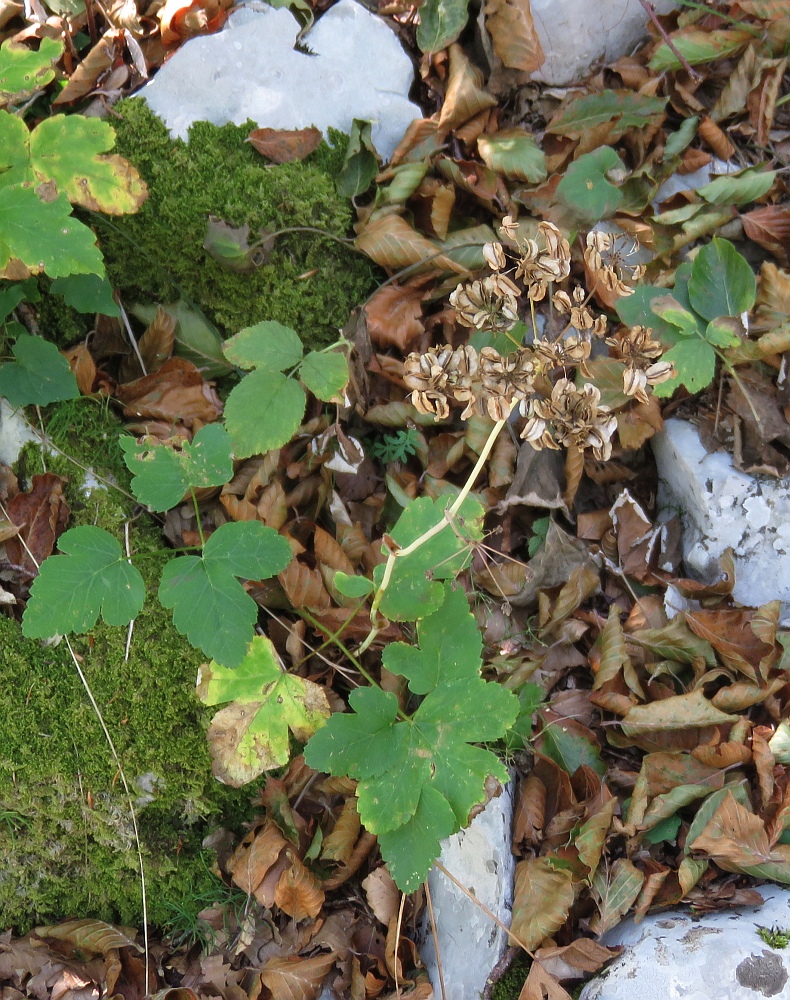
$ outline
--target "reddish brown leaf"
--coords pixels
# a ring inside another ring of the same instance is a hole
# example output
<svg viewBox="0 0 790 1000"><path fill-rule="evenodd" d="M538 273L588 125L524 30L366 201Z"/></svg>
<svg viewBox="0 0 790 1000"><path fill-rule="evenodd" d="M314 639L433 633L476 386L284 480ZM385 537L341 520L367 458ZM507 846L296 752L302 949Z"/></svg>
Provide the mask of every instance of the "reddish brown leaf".
<svg viewBox="0 0 790 1000"><path fill-rule="evenodd" d="M159 371L117 388L116 396L124 407L124 414L127 418L168 422L174 430L179 425L183 425L192 432L204 424L216 421L222 413L222 405L211 383L205 382L199 370L189 361L174 357L165 362Z"/></svg>
<svg viewBox="0 0 790 1000"><path fill-rule="evenodd" d="M745 233L748 238L776 256L781 263L786 266L790 260L790 209L785 205L778 204L763 206L741 215Z"/></svg>
<svg viewBox="0 0 790 1000"><path fill-rule="evenodd" d="M39 564L53 552L56 540L65 528L70 513L70 509L63 495L64 479L51 473L33 475L30 492L18 493L5 505L9 521L20 530L4 543L4 554L0 556L0 565L4 565L4 578L8 581L13 581L24 588L37 575Z"/></svg>
<svg viewBox="0 0 790 1000"><path fill-rule="evenodd" d="M736 870L742 867L756 866L768 862L784 860L781 855L772 853L764 823L760 818L740 804L728 791L718 808L699 836L687 847L692 850L706 853L722 866L734 866Z"/></svg>
<svg viewBox="0 0 790 1000"><path fill-rule="evenodd" d="M297 130L291 130L267 128L258 128L249 133L248 140L259 153L274 163L279 164L303 160L318 148L323 138L320 130L313 126Z"/></svg>
<svg viewBox="0 0 790 1000"><path fill-rule="evenodd" d="M320 993L323 982L338 957L333 953L317 955L311 958L290 957L274 958L266 962L261 971L261 980L271 992L273 1000L316 1000Z"/></svg>
<svg viewBox="0 0 790 1000"><path fill-rule="evenodd" d="M274 892L274 901L284 912L298 921L317 917L324 903L325 894L317 879L305 866L290 847L286 851L286 855L291 864L281 875Z"/></svg>
<svg viewBox="0 0 790 1000"><path fill-rule="evenodd" d="M529 0L487 0L485 7L486 27L491 35L494 51L505 67L530 73L540 68L545 60L545 55L535 29L531 13Z"/></svg>
<svg viewBox="0 0 790 1000"><path fill-rule="evenodd" d="M408 353L413 345L426 330L422 321L422 300L425 293L423 286L392 284L383 287L376 292L367 304L365 308L370 336L375 345L383 349L393 346L402 352Z"/></svg>
<svg viewBox="0 0 790 1000"><path fill-rule="evenodd" d="M227 864L227 869L235 883L246 893L254 894L288 843L279 829L271 820L267 820L263 826L246 835L243 841L236 849Z"/></svg>

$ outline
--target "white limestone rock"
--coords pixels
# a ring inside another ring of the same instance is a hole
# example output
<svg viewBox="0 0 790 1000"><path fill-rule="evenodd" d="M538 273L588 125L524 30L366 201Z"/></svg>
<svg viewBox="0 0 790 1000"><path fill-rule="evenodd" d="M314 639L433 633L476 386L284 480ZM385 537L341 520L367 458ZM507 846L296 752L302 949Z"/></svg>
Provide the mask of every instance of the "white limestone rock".
<svg viewBox="0 0 790 1000"><path fill-rule="evenodd" d="M532 74L533 79L556 86L566 85L580 80L588 73L593 63L599 60L612 61L632 51L647 35L648 16L639 0L606 0L602 3L592 3L588 0L531 0L530 8L534 24L546 58L539 70ZM673 0L653 0L657 14L667 13L679 5Z"/></svg>
<svg viewBox="0 0 790 1000"><path fill-rule="evenodd" d="M314 125L325 133L330 126L349 134L354 118L373 120L372 138L379 153L388 160L412 120L423 115L420 108L407 99L414 77L414 66L391 27L354 0L340 0L319 19L302 41L313 55L294 49L300 26L287 9L274 9L262 3L237 9L220 33L196 38L184 43L139 93L166 124L173 136L186 139L189 126L200 119L220 125L230 122L241 124L250 119L262 127L297 129Z"/></svg>
<svg viewBox="0 0 790 1000"><path fill-rule="evenodd" d="M437 929L438 942L447 1000L478 1000L487 978L502 956L507 945L507 935L471 900L447 879L437 868L433 866L428 878ZM468 827L443 842L440 863L465 886L508 927L511 921L515 862L512 852L513 790L511 781L499 797L493 799ZM441 997L436 951L429 924L425 925L421 954L429 971L435 997Z"/></svg>
<svg viewBox="0 0 790 1000"><path fill-rule="evenodd" d="M625 951L603 974L586 985L579 1000L760 1000L767 997L790 998L790 949L772 949L758 934L759 927L787 930L790 926L790 890L766 884L758 890L765 899L764 907L722 911L695 917L687 912L666 912L646 917L639 925L627 919L604 938L607 945L625 945Z"/></svg>
<svg viewBox="0 0 790 1000"><path fill-rule="evenodd" d="M711 583L718 577L718 559L727 548L732 548L735 559L736 582L733 594L738 603L755 607L776 599L782 600L782 624L790 624L790 494L788 481L746 474L735 469L730 454L723 452L707 453L694 426L686 421L671 419L666 421L664 430L652 440L659 473L659 504L664 508L677 508L683 521L683 556L689 574Z"/></svg>
<svg viewBox="0 0 790 1000"><path fill-rule="evenodd" d="M4 398L0 398L0 462L10 465L16 462L23 447L28 443L39 441L29 426L22 411L14 408Z"/></svg>

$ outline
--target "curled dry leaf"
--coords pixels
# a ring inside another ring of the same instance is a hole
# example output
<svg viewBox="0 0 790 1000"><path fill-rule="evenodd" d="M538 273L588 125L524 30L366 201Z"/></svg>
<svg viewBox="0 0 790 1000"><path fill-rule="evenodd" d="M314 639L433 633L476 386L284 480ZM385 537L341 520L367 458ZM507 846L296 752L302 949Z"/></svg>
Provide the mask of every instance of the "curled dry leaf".
<svg viewBox="0 0 790 1000"><path fill-rule="evenodd" d="M554 934L565 922L574 900L574 891L569 871L552 867L550 858L540 857L518 862L516 873L511 931L518 939L518 943L533 951L548 937Z"/></svg>
<svg viewBox="0 0 790 1000"><path fill-rule="evenodd" d="M246 835L243 841L236 849L227 864L227 869L236 885L248 894L255 894L268 872L279 858L284 848L288 846L288 842L274 822L268 819L263 826Z"/></svg>
<svg viewBox="0 0 790 1000"><path fill-rule="evenodd" d="M325 894L317 879L306 867L290 847L285 853L291 864L281 875L274 892L274 902L287 914L297 921L317 917L324 903Z"/></svg>
<svg viewBox="0 0 790 1000"><path fill-rule="evenodd" d="M782 855L773 853L763 821L737 801L728 790L713 816L698 837L688 846L692 850L710 855L721 868L738 871L746 867L758 866L766 862L783 861Z"/></svg>
<svg viewBox="0 0 790 1000"><path fill-rule="evenodd" d="M52 553L57 539L66 527L70 510L63 493L64 479L51 473L34 475L29 492L16 494L6 505L6 511L11 524L18 530L11 533L0 550L0 568L4 569L4 580L25 587L37 575L39 565Z"/></svg>
<svg viewBox="0 0 790 1000"><path fill-rule="evenodd" d="M367 901L377 920L387 927L397 915L400 898L400 893L386 866L380 866L362 881L362 887L365 892Z"/></svg>
<svg viewBox="0 0 790 1000"><path fill-rule="evenodd" d="M95 89L101 76L115 64L116 60L122 57L125 44L123 30L111 29L104 34L78 65L69 78L65 86L51 103L56 106L74 102L86 96Z"/></svg>
<svg viewBox="0 0 790 1000"><path fill-rule="evenodd" d="M259 153L274 163L279 164L303 160L318 148L323 138L321 131L313 126L297 130L291 130L267 128L259 128L250 132L248 140Z"/></svg>
<svg viewBox="0 0 790 1000"><path fill-rule="evenodd" d="M527 73L533 72L541 67L545 60L545 55L535 29L529 0L487 0L485 7L485 25L491 36L494 51L505 67Z"/></svg>
<svg viewBox="0 0 790 1000"><path fill-rule="evenodd" d="M335 953L317 955L310 958L302 958L294 956L273 958L266 963L261 971L261 980L271 992L272 1000L315 1000L319 996L324 979L335 963L337 957Z"/></svg>
<svg viewBox="0 0 790 1000"><path fill-rule="evenodd" d="M355 796L351 796L346 801L331 833L324 838L321 850L321 859L336 861L346 865L353 854L354 847L361 828L361 824L357 808L357 801Z"/></svg>
<svg viewBox="0 0 790 1000"><path fill-rule="evenodd" d="M204 424L216 421L222 415L222 405L211 383L205 382L200 372L192 363L181 358L169 358L158 371L117 388L116 397L124 406L124 415L128 418L166 421L175 427L182 425L192 432Z"/></svg>
<svg viewBox="0 0 790 1000"><path fill-rule="evenodd" d="M140 951L142 950L132 937L114 926L103 921L90 919L67 920L60 924L37 927L34 932L41 938L55 939L77 950L96 955L106 955L111 949L130 948Z"/></svg>
<svg viewBox="0 0 790 1000"><path fill-rule="evenodd" d="M423 287L407 284L402 286L395 282L379 289L372 297L365 307L370 337L377 347L384 349L393 346L405 353L409 351L426 330L422 321L422 300L425 293Z"/></svg>
<svg viewBox="0 0 790 1000"><path fill-rule="evenodd" d="M219 31L227 18L233 0L195 0L191 3L184 0L168 0L159 10L156 16L160 23L160 31L162 43L167 46L181 43L189 38Z"/></svg>
<svg viewBox="0 0 790 1000"><path fill-rule="evenodd" d="M790 261L790 207L778 204L759 207L742 215L741 220L747 237L777 257L782 265L787 266Z"/></svg>

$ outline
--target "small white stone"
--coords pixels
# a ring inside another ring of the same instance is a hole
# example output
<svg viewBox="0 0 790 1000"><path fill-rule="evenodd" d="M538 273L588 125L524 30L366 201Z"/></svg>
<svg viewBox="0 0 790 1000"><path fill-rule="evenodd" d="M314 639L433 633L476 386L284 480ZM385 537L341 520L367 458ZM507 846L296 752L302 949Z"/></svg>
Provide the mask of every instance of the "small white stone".
<svg viewBox="0 0 790 1000"><path fill-rule="evenodd" d="M647 36L648 16L639 0L607 0L603 3L592 3L588 0L530 0L529 9L546 58L539 70L532 74L533 79L559 86L576 82L586 75L593 63L599 60L612 61L628 53ZM657 13L662 14L673 10L678 4L672 0L655 0L654 5Z"/></svg>
<svg viewBox="0 0 790 1000"><path fill-rule="evenodd" d="M37 442L38 438L28 424L22 411L14 408L4 399L0 399L0 462L10 465L16 462L23 447L30 442Z"/></svg>
<svg viewBox="0 0 790 1000"><path fill-rule="evenodd" d="M726 548L732 548L735 556L736 583L733 593L736 600L747 606L758 606L776 599L783 601L782 623L790 622L790 539L790 500L788 496L789 481L748 475L735 469L730 455L723 452L707 453L694 426L684 421L669 419L665 424L664 430L652 440L659 473L659 502L662 507L680 509L683 526L683 556L689 573L711 583L717 576L719 559Z"/></svg>
<svg viewBox="0 0 790 1000"><path fill-rule="evenodd" d="M316 125L325 135L331 126L349 135L354 118L373 121L372 136L378 152L388 160L412 120L423 115L420 108L407 99L414 77L414 67L393 30L383 20L353 0L340 0L323 15L302 40L312 55L293 48L301 26L287 9L274 9L265 5L243 7L234 12L221 32L193 39L182 45L140 92L155 113L164 120L172 135L186 140L190 124L203 120L219 125L231 122L242 124L249 119L264 128L297 129Z"/></svg>
<svg viewBox="0 0 790 1000"><path fill-rule="evenodd" d="M507 935L471 900L448 880L437 868L433 867L428 876L437 930L438 942L447 1000L478 1000L488 977L502 956L507 944ZM443 842L440 863L468 889L506 925L510 926L515 868L515 859L512 853L513 790L511 781L499 797L493 799L468 827ZM441 997L436 952L430 928L426 923L421 953L429 972L435 997Z"/></svg>
<svg viewBox="0 0 790 1000"><path fill-rule="evenodd" d="M601 975L586 985L579 1000L753 1000L762 1000L766 997L786 998L790 996L790 949L772 949L758 934L758 927L790 929L790 892L784 887L765 885L758 889L766 900L764 907L720 911L696 917L687 912L671 911L648 916L639 924L627 919L604 938L608 946L623 944L624 953Z"/></svg>

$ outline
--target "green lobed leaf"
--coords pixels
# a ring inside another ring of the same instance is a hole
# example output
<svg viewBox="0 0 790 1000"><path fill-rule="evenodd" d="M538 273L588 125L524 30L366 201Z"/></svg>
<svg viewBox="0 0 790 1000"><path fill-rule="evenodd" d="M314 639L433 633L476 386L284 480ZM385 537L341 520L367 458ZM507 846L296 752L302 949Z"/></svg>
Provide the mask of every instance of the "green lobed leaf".
<svg viewBox="0 0 790 1000"><path fill-rule="evenodd" d="M444 598L444 589L439 581L453 579L471 561L471 544L482 539L482 521L484 510L477 500L467 496L456 518L455 528L449 526L408 556L396 559L390 582L380 602L380 611L391 620L415 621L438 610ZM449 501L446 497L433 500L427 497L422 497L410 502L389 535L403 549L426 531L444 520ZM374 582L379 587L385 569L380 565L374 569Z"/></svg>
<svg viewBox="0 0 790 1000"><path fill-rule="evenodd" d="M716 205L744 205L757 200L767 193L773 185L777 175L777 171L763 170L761 166L744 170L739 173L719 176L702 187L698 189L698 194L707 202Z"/></svg>
<svg viewBox="0 0 790 1000"><path fill-rule="evenodd" d="M0 111L0 186L4 187L20 183L34 181L34 176L30 165L28 145L29 130L21 118L6 111Z"/></svg>
<svg viewBox="0 0 790 1000"><path fill-rule="evenodd" d="M349 377L348 361L344 353L337 351L322 352L312 351L306 356L299 369L299 377L310 392L322 401L338 403L342 405L344 401L344 393Z"/></svg>
<svg viewBox="0 0 790 1000"><path fill-rule="evenodd" d="M63 51L63 42L44 36L41 40L37 51L7 39L0 47L0 104L5 104L12 100L21 100L50 83L55 78L54 64L60 57Z"/></svg>
<svg viewBox="0 0 790 1000"><path fill-rule="evenodd" d="M445 588L445 601L432 622L420 622L420 647L407 654L401 643L391 662L396 668L405 667L412 691L431 690L412 717L398 721L398 704L393 694L374 688L356 689L348 700L354 713L332 715L326 726L311 739L304 752L309 766L337 775L348 775L360 779L357 790L359 814L366 828L378 836L383 855L402 891L410 891L424 878L439 849L439 840L467 822L470 810L484 798L487 775L506 782L507 773L494 753L469 744L501 738L518 716L518 700L506 689L481 677L480 638L463 592Z"/></svg>
<svg viewBox="0 0 790 1000"><path fill-rule="evenodd" d="M281 572L291 560L291 550L286 540L276 532L257 521L223 523L207 540L201 557L192 555L175 558L166 565L159 586L159 599L164 606L173 610L173 619L176 629L210 657L227 667L235 667L242 662L253 635L253 628L257 618L257 606L237 578L263 580Z"/></svg>
<svg viewBox="0 0 790 1000"><path fill-rule="evenodd" d="M336 181L336 186L339 194L344 197L353 198L366 192L370 186L378 172L378 157L372 139L372 122L354 118L352 128L344 162Z"/></svg>
<svg viewBox="0 0 790 1000"><path fill-rule="evenodd" d="M7 318L13 311L25 298L25 289L23 283L19 283L9 284L4 287L0 287L0 323L4 323Z"/></svg>
<svg viewBox="0 0 790 1000"><path fill-rule="evenodd" d="M467 22L469 0L425 0L420 9L420 22L417 28L416 37L417 45L423 53L437 53L458 39Z"/></svg>
<svg viewBox="0 0 790 1000"><path fill-rule="evenodd" d="M136 169L118 155L104 155L115 145L115 135L111 126L100 118L69 114L46 118L30 133L29 144L31 163L37 178L42 181L53 181L60 193L64 193L71 202L91 210L116 215L136 212L147 197L147 188Z"/></svg>
<svg viewBox="0 0 790 1000"><path fill-rule="evenodd" d="M302 361L303 349L301 340L294 330L275 321L263 321L251 327L245 328L224 343L223 349L226 359L244 369L262 368L274 372L280 372L294 367Z"/></svg>
<svg viewBox="0 0 790 1000"><path fill-rule="evenodd" d="M322 726L331 713L324 688L309 680L288 673L282 668L273 645L268 638L255 635L243 660L237 668L229 669L213 661L200 669L197 686L198 697L207 705L232 704L216 713L209 727L208 736L215 776L224 783L237 787L247 783L265 771L284 766L290 760L289 731L303 744Z"/></svg>
<svg viewBox="0 0 790 1000"><path fill-rule="evenodd" d="M704 340L695 337L687 339L677 344L663 355L662 360L673 364L677 373L675 377L657 385L652 389L658 398L669 398L679 386L683 385L692 393L699 392L711 383L715 374L716 355L713 347Z"/></svg>
<svg viewBox="0 0 790 1000"><path fill-rule="evenodd" d="M107 532L95 526L85 525L68 530L59 538L58 547L61 553L45 559L33 584L22 622L22 633L29 638L47 638L53 635L87 631L95 625L100 614L109 625L126 625L138 614L144 604L145 586L139 571L127 561L117 540Z"/></svg>
<svg viewBox="0 0 790 1000"><path fill-rule="evenodd" d="M107 278L94 274L73 274L56 278L51 285L51 292L62 296L66 304L80 312L91 314L99 313L106 316L121 317L121 310L113 297L113 289Z"/></svg>
<svg viewBox="0 0 790 1000"><path fill-rule="evenodd" d="M547 171L545 155L531 134L520 128L513 128L478 138L478 150L486 166L507 178L520 180L532 184L539 183L547 178Z"/></svg>
<svg viewBox="0 0 790 1000"><path fill-rule="evenodd" d="M291 439L301 423L305 411L306 399L304 391L297 381L279 372L259 368L246 375L238 385L233 388L228 397L224 412L226 426L231 436L236 457L242 459L281 447Z"/></svg>
<svg viewBox="0 0 790 1000"><path fill-rule="evenodd" d="M714 237L711 242L701 248L694 259L688 284L688 294L692 306L705 320L712 320L722 316L737 316L751 309L756 299L756 279L750 265L729 241Z"/></svg>
<svg viewBox="0 0 790 1000"><path fill-rule="evenodd" d="M79 391L75 377L67 361L54 344L39 337L25 334L18 336L12 348L15 361L0 365L0 396L4 396L15 407L33 404L44 405L54 402L79 397Z"/></svg>
<svg viewBox="0 0 790 1000"><path fill-rule="evenodd" d="M557 196L582 219L590 223L595 223L614 214L624 198L620 189L610 182L606 175L611 170L624 171L624 165L612 147L604 146L589 153L585 153L569 165L557 188Z"/></svg>
<svg viewBox="0 0 790 1000"><path fill-rule="evenodd" d="M655 122L664 112L667 99L645 96L629 90L606 90L573 100L565 110L552 120L547 128L547 132L579 139L586 132L600 125L618 119L608 139L612 143L630 128L640 128Z"/></svg>
<svg viewBox="0 0 790 1000"><path fill-rule="evenodd" d="M0 273L14 260L18 260L33 272L43 270L52 277L78 273L104 274L102 256L96 244L94 233L71 215L71 206L63 193L52 201L43 201L33 188L17 185L0 188Z"/></svg>
<svg viewBox="0 0 790 1000"><path fill-rule="evenodd" d="M126 464L133 476L131 487L139 502L157 512L163 512L177 505L190 490L224 485L233 477L230 437L220 424L207 424L199 430L191 443L185 442L179 450L152 437L139 442L131 437L121 437L120 442Z"/></svg>

